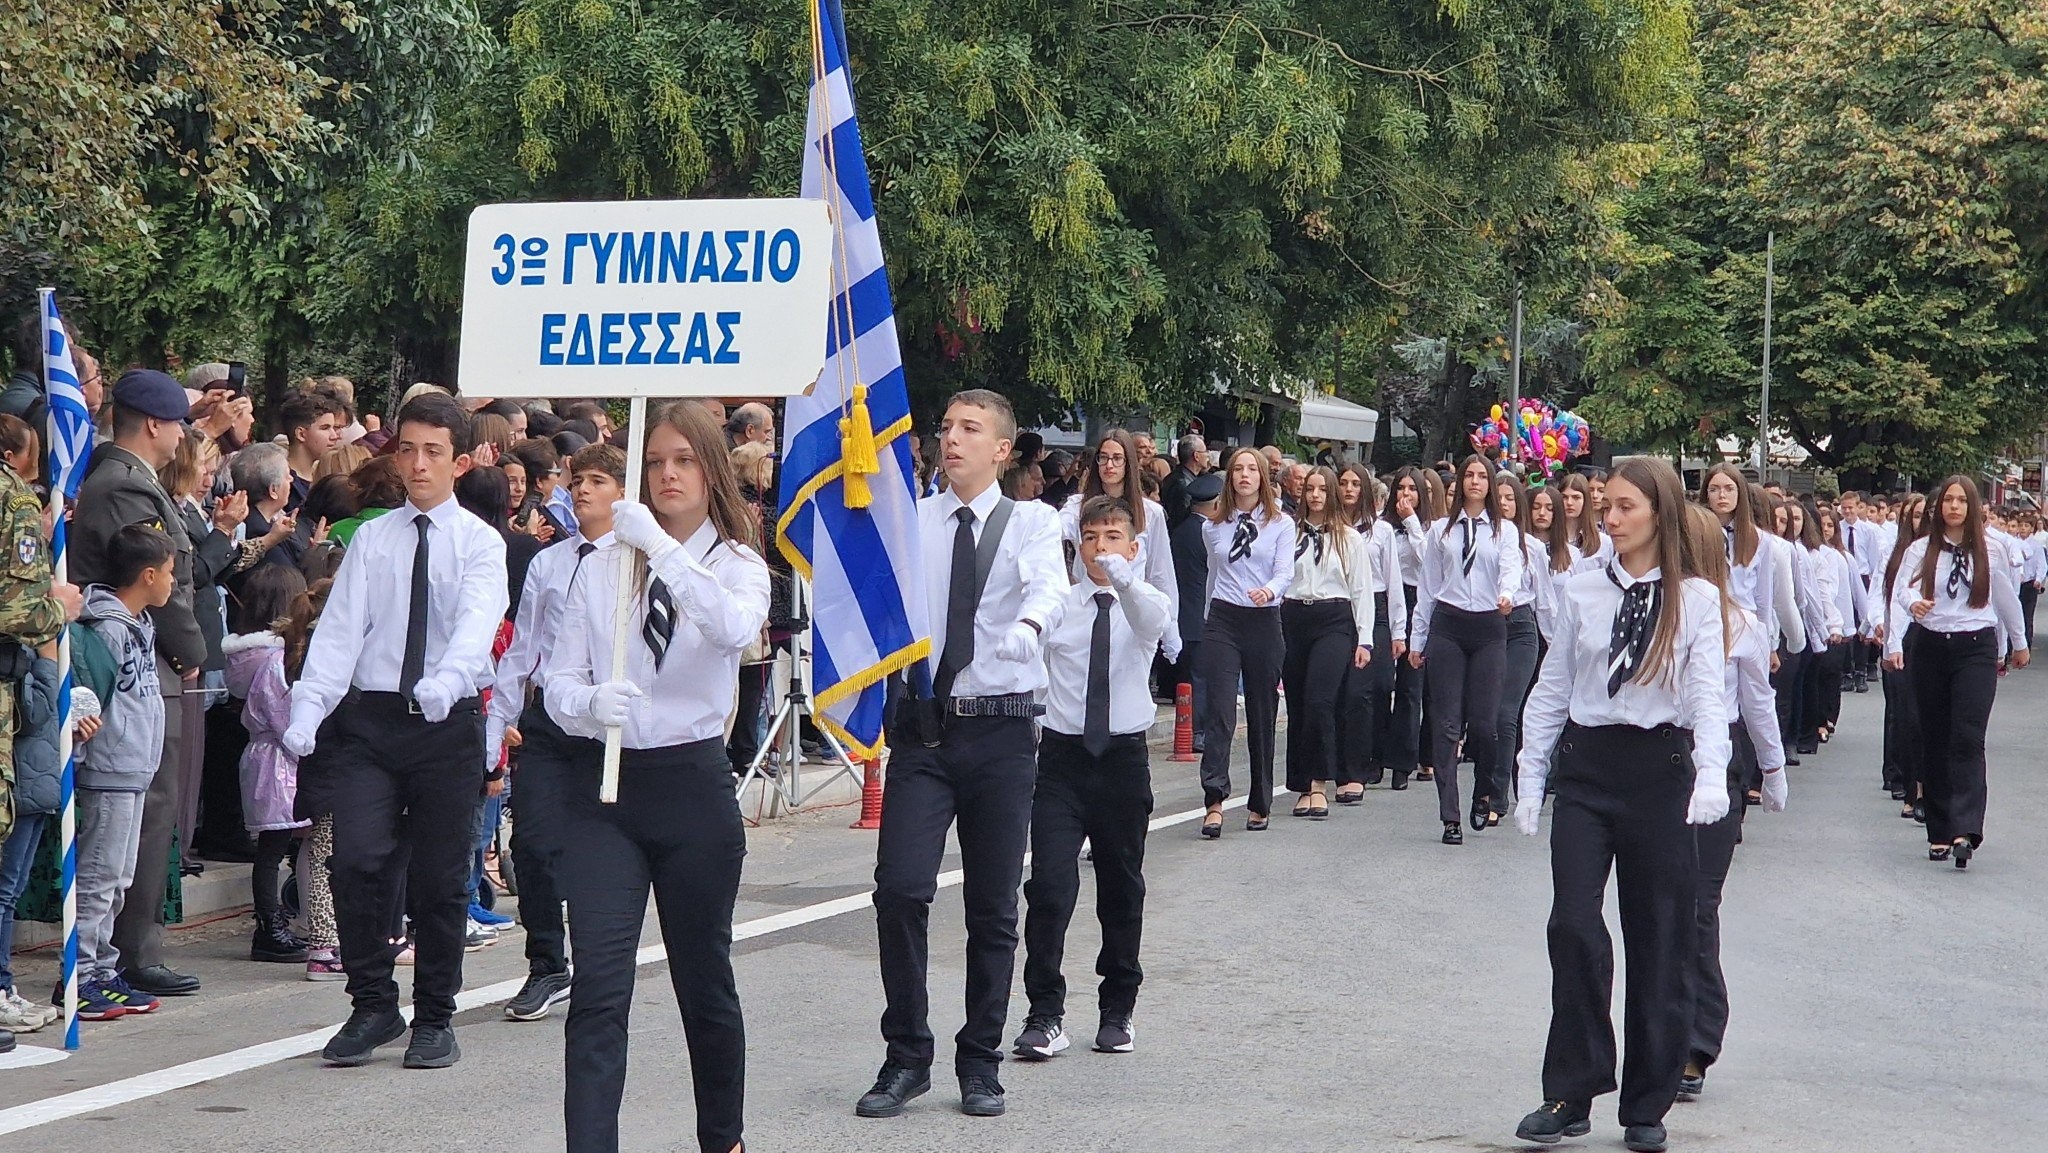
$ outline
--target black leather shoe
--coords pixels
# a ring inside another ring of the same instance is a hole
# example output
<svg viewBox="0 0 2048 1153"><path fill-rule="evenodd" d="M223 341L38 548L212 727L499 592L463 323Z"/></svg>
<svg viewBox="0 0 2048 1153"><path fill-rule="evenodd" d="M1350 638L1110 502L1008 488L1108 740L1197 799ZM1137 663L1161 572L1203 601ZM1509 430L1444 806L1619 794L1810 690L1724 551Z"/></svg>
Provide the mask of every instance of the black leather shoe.
<svg viewBox="0 0 2048 1153"><path fill-rule="evenodd" d="M1624 1137L1624 1146L1634 1153L1662 1153L1667 1147L1667 1136L1665 1126L1660 1123L1630 1125L1626 1127Z"/></svg>
<svg viewBox="0 0 2048 1153"><path fill-rule="evenodd" d="M1442 837L1442 843L1446 845L1463 845L1463 835L1460 826L1455 822L1445 822Z"/></svg>
<svg viewBox="0 0 2048 1153"><path fill-rule="evenodd" d="M347 1067L359 1066L367 1062L378 1047L393 1042L406 1033L406 1023L396 1009L375 1010L357 1009L322 1051L322 1059L330 1064Z"/></svg>
<svg viewBox="0 0 2048 1153"><path fill-rule="evenodd" d="M1004 1092L998 1080L992 1075L976 1075L961 1078L961 1111L968 1116L985 1117L1002 1116L1006 1110Z"/></svg>
<svg viewBox="0 0 2048 1153"><path fill-rule="evenodd" d="M1403 791L1409 788L1410 772L1395 769L1392 774L1392 780L1389 788L1393 791Z"/></svg>
<svg viewBox="0 0 2048 1153"><path fill-rule="evenodd" d="M904 1111L907 1102L928 1092L930 1088L929 1068L885 1064L881 1069L874 1085L856 1104L856 1114L862 1117L879 1118L900 1116Z"/></svg>
<svg viewBox="0 0 2048 1153"><path fill-rule="evenodd" d="M10 1053L14 1051L17 1045L15 1035L10 1031L0 1028L0 1054Z"/></svg>
<svg viewBox="0 0 2048 1153"><path fill-rule="evenodd" d="M1489 798L1474 796L1469 816L1471 828L1475 831L1481 831L1486 827L1488 814L1491 806Z"/></svg>
<svg viewBox="0 0 2048 1153"><path fill-rule="evenodd" d="M1790 767L1799 767L1801 763L1800 759L1796 756L1788 756L1786 759L1786 765Z"/></svg>
<svg viewBox="0 0 2048 1153"><path fill-rule="evenodd" d="M166 965L159 964L123 971L122 976L129 986L138 991L158 996L188 996L198 993L203 986L199 978L175 972Z"/></svg>
<svg viewBox="0 0 2048 1153"><path fill-rule="evenodd" d="M1590 1103L1574 1103L1556 1100L1551 1100L1523 1118L1516 1131L1517 1139L1542 1144L1553 1144L1565 1137L1585 1136L1590 1130Z"/></svg>
<svg viewBox="0 0 2048 1153"><path fill-rule="evenodd" d="M451 1067L460 1060L460 1051L451 1027L447 1025L428 1025L415 1027L403 1058L403 1067L410 1069L437 1069Z"/></svg>
<svg viewBox="0 0 2048 1153"><path fill-rule="evenodd" d="M1704 1074L1696 1076L1682 1074L1677 1093L1677 1100L1683 1102L1695 1101L1702 1095L1704 1087Z"/></svg>

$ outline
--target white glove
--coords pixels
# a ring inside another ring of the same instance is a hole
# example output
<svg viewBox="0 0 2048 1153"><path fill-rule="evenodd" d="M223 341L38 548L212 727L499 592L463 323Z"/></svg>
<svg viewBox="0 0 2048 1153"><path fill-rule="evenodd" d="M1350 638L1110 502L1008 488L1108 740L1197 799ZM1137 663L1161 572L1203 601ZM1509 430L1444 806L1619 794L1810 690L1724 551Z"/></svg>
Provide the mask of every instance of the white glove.
<svg viewBox="0 0 2048 1153"><path fill-rule="evenodd" d="M1763 806L1767 812L1784 812L1788 800L1789 784L1786 773L1782 767L1764 772L1762 779Z"/></svg>
<svg viewBox="0 0 2048 1153"><path fill-rule="evenodd" d="M1021 621L1011 627L998 643L995 654L997 659L1013 663L1026 664L1038 658L1040 636L1037 629Z"/></svg>
<svg viewBox="0 0 2048 1153"><path fill-rule="evenodd" d="M623 725L629 716L632 701L645 695L639 686L630 682L620 681L607 681L596 686L590 701L589 714L594 721L605 727L618 727Z"/></svg>
<svg viewBox="0 0 2048 1153"><path fill-rule="evenodd" d="M503 744L505 724L501 719L486 715L486 752L484 764L487 772L498 765L503 757Z"/></svg>
<svg viewBox="0 0 2048 1153"><path fill-rule="evenodd" d="M1697 777L1688 807L1686 823L1693 825L1711 825L1725 818L1730 810L1730 800L1724 772L1717 771L1711 774L1703 774Z"/></svg>
<svg viewBox="0 0 2048 1153"><path fill-rule="evenodd" d="M637 501L621 500L613 502L613 534L619 542L647 554L651 560L678 546L677 542L661 528L651 508Z"/></svg>
<svg viewBox="0 0 2048 1153"><path fill-rule="evenodd" d="M282 738L283 747L295 757L303 758L314 752L316 745L317 726L307 726L295 723L287 729Z"/></svg>
<svg viewBox="0 0 2048 1153"><path fill-rule="evenodd" d="M1137 572L1132 562L1121 556L1111 553L1106 553L1096 559L1096 564L1108 578L1113 588L1121 591L1130 588L1137 576Z"/></svg>
<svg viewBox="0 0 2048 1153"><path fill-rule="evenodd" d="M1535 836L1539 830L1539 821L1543 803L1542 795L1540 791L1533 795L1524 794L1517 800L1513 815L1517 827L1526 835Z"/></svg>
<svg viewBox="0 0 2048 1153"><path fill-rule="evenodd" d="M296 702L292 708L291 721L281 741L287 751L297 757L304 757L311 754L316 746L317 731L323 719L317 706L307 702Z"/></svg>
<svg viewBox="0 0 2048 1153"><path fill-rule="evenodd" d="M430 723L437 724L446 720L454 702L453 694L436 678L430 676L424 678L413 687L413 698L419 706L423 717Z"/></svg>

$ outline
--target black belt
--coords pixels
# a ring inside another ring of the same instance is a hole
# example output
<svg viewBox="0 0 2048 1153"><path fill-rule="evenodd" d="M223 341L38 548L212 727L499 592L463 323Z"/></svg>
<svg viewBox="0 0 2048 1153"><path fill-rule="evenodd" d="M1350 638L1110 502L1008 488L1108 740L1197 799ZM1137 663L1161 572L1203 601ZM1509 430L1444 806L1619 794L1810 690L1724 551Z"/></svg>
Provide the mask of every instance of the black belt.
<svg viewBox="0 0 2048 1153"><path fill-rule="evenodd" d="M943 704L942 711L945 716L958 717L1036 718L1045 715L1045 707L1030 693L948 698Z"/></svg>
<svg viewBox="0 0 2048 1153"><path fill-rule="evenodd" d="M406 693L359 690L354 694L360 703L376 705L381 708L402 709L411 715L423 715L421 705ZM466 711L476 711L482 709L481 695L472 695L456 701L451 705L449 712L451 716Z"/></svg>

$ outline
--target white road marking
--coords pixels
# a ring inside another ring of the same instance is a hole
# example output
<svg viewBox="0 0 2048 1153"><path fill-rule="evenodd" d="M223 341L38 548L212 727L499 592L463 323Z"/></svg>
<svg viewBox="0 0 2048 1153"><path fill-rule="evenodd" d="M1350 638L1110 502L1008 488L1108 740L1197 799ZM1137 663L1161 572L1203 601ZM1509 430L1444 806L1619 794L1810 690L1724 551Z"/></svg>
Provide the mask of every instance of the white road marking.
<svg viewBox="0 0 2048 1153"><path fill-rule="evenodd" d="M319 1052L340 1024L323 1029L266 1042L84 1089L0 1110L0 1136L136 1102L184 1088ZM871 893L860 893L758 918L734 926L734 941L753 939L872 907ZM526 978L520 977L465 991L457 996L457 1012L507 1001L517 993ZM1198 820L1207 810L1198 808L1154 818L1147 827L1154 831ZM656 945L641 949L636 956L640 967L665 961L665 947ZM939 890L959 885L964 875L959 869L938 876ZM1238 797L1225 802L1225 809L1242 808L1246 798ZM408 1006L401 1010L410 1021L412 1009Z"/></svg>

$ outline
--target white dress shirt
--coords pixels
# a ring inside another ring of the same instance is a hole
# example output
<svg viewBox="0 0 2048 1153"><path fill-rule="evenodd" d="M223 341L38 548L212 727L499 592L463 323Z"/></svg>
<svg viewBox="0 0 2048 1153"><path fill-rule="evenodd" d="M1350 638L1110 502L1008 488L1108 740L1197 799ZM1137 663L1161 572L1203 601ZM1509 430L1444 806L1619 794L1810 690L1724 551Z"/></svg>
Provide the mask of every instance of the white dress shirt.
<svg viewBox="0 0 2048 1153"><path fill-rule="evenodd" d="M1374 593L1386 595L1388 625L1391 639L1406 641L1408 627L1408 612L1403 579L1402 540L1404 535L1382 517L1371 520L1368 553L1372 560Z"/></svg>
<svg viewBox="0 0 2048 1153"><path fill-rule="evenodd" d="M1567 721L1588 727L1622 725L1648 729L1669 723L1691 728L1695 771L1725 773L1730 754L1729 719L1723 676L1727 661L1718 590L1709 582L1692 577L1683 581L1679 625L1668 674L1647 684L1625 681L1613 696L1608 695L1609 651L1614 618L1623 601L1624 587L1640 583L1618 565L1577 574L1568 579L1558 610L1558 637L1544 660L1536 687L1527 698L1523 722L1523 747L1517 764L1522 796L1540 795L1555 747ZM1640 582L1661 582L1661 571L1652 569Z"/></svg>
<svg viewBox="0 0 2048 1153"><path fill-rule="evenodd" d="M2044 540L2044 533L2036 532L2019 539L2025 555L2025 562L2022 567L2021 577L2022 583L2038 583L2048 580L2048 540Z"/></svg>
<svg viewBox="0 0 2048 1153"><path fill-rule="evenodd" d="M1885 638L1886 656L1901 654L1903 637L1909 624L1916 623L1929 630L1944 633L1967 633L1994 626L2000 630L2000 653L2008 643L2020 651L2027 647L2013 569L1999 542L1986 538L1985 545L1991 573L1989 595L1983 607L1970 607L1971 582L1966 579L1953 597L1947 589L1952 557L1947 555L1937 557L1931 595L1920 588L1920 566L1929 542L1925 536L1907 545L1894 585ZM1932 609L1916 622L1910 613L1912 604L1922 599L1933 601ZM1966 575L1973 573L1973 559L1965 559Z"/></svg>
<svg viewBox="0 0 2048 1153"><path fill-rule="evenodd" d="M409 592L421 510L409 502L360 526L346 551L307 651L301 678L291 687L295 713L300 705L317 707L320 720L329 715L352 687L364 691L410 693L415 686L400 684L409 615ZM504 541L498 532L449 498L424 515L428 518L428 593L424 677L438 681L455 702L471 697L493 683L492 647L510 600Z"/></svg>
<svg viewBox="0 0 2048 1153"><path fill-rule="evenodd" d="M1396 533L1399 570L1402 584L1412 587L1419 587L1422 570L1422 549L1425 539L1425 528L1413 513L1404 518L1402 528Z"/></svg>
<svg viewBox="0 0 2048 1153"><path fill-rule="evenodd" d="M1145 528L1139 533L1139 554L1136 564L1143 579L1167 598L1172 614L1172 621L1162 640L1162 648L1168 661L1178 661L1181 649L1181 639L1178 627L1178 581L1164 511L1158 503L1146 497L1144 501ZM1069 578L1075 584L1092 584L1078 550L1080 539L1079 511L1084 500L1077 494L1067 501L1060 512L1063 539L1075 544L1075 553L1069 565Z"/></svg>
<svg viewBox="0 0 2048 1153"><path fill-rule="evenodd" d="M1304 549L1299 542L1307 535L1304 529L1297 539L1292 575L1285 599L1303 602L1342 600L1349 602L1360 646L1371 648L1376 617L1371 587L1371 562L1365 535L1346 527L1339 536L1335 531L1325 533L1320 560L1312 543Z"/></svg>
<svg viewBox="0 0 2048 1153"><path fill-rule="evenodd" d="M1795 575L1794 584L1807 649L1817 652L1825 649L1830 629L1832 613L1831 589L1823 585L1817 572L1821 559L1817 551L1809 549L1802 543L1788 542L1792 544L1791 553Z"/></svg>
<svg viewBox="0 0 2048 1153"><path fill-rule="evenodd" d="M1888 553L1883 544L1883 534L1871 522L1843 518L1837 529L1858 575L1866 582L1881 575Z"/></svg>
<svg viewBox="0 0 2048 1153"><path fill-rule="evenodd" d="M1849 638L1859 635L1869 622L1862 579L1856 570L1856 560L1845 551L1831 546L1823 546L1813 554L1818 597L1824 601L1828 611L1827 627L1830 633Z"/></svg>
<svg viewBox="0 0 2048 1153"><path fill-rule="evenodd" d="M639 552L614 548L607 564L586 563L565 600L544 689L548 713L569 735L600 738L605 730L589 716L596 685L613 680L614 628L623 577L632 591L623 679L639 686L644 695L631 701L622 733L623 748L655 749L726 737L727 721L736 703L740 652L757 639L768 614L770 582L766 563L747 546L721 539L708 518L679 549L670 550L642 579ZM660 667L642 633L647 607L646 589L656 576L668 587L675 606L674 627Z"/></svg>
<svg viewBox="0 0 2048 1153"><path fill-rule="evenodd" d="M1433 611L1439 602L1471 613L1498 612L1498 601L1521 587L1525 569L1519 529L1511 523L1499 523L1497 535L1490 510L1473 519L1462 511L1455 518L1430 527L1422 545L1422 581L1418 594L1411 648L1426 653ZM1469 520L1474 534L1475 557L1469 574L1463 570L1464 524Z"/></svg>
<svg viewBox="0 0 2048 1153"><path fill-rule="evenodd" d="M1247 556L1234 562L1229 557L1241 514L1235 511L1223 521L1205 520L1202 529L1209 566L1211 599L1243 607L1256 607L1249 596L1254 588L1264 588L1272 595L1268 606L1277 607L1292 579L1295 529L1292 519L1278 512L1270 519L1262 520L1256 508L1249 515L1258 532Z"/></svg>
<svg viewBox="0 0 2048 1153"><path fill-rule="evenodd" d="M974 659L957 673L949 695L956 697L994 696L1041 692L1046 682L1044 663L1038 659L1022 663L1001 661L995 655L1005 633L1022 620L1048 627L1072 585L1066 573L1058 512L1039 500L1015 501L975 614ZM953 547L957 529L956 511L964 506L954 489L920 500L918 510L932 647L931 668L934 677L945 646ZM992 484L965 505L974 511L973 532L977 543L1002 495Z"/></svg>
<svg viewBox="0 0 2048 1153"><path fill-rule="evenodd" d="M1776 708L1776 696L1770 682L1770 650L1763 627L1748 610L1730 603L1728 626L1733 638L1726 665L1725 693L1728 716L1744 726L1756 752L1759 769L1767 771L1784 768L1785 758Z"/></svg>
<svg viewBox="0 0 2048 1153"><path fill-rule="evenodd" d="M1169 599L1145 579L1136 580L1125 593L1089 579L1069 589L1057 620L1047 630L1045 648L1047 674L1045 728L1074 737L1085 736L1088 681L1097 593L1107 593L1116 599L1110 608L1109 727L1113 736L1147 731L1157 718L1157 707L1147 686L1153 653L1171 623Z"/></svg>
<svg viewBox="0 0 2048 1153"><path fill-rule="evenodd" d="M578 532L534 555L525 576L510 645L497 661L494 690L487 711L487 764L496 764L495 752L506 728L516 728L526 704L528 686L545 686L562 650L556 642L560 635L564 609L572 593L572 582L579 585L586 571L597 567L616 568L616 540L609 532L593 542ZM587 556L580 551L585 544L592 547Z"/></svg>

